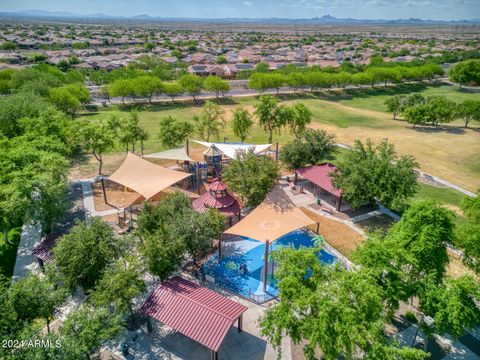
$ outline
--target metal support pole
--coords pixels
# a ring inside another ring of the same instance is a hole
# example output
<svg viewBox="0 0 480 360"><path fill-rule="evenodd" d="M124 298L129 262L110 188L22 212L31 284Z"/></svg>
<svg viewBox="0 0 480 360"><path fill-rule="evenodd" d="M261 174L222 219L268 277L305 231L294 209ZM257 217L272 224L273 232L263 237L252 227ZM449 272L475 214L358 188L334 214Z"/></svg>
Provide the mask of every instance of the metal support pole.
<svg viewBox="0 0 480 360"><path fill-rule="evenodd" d="M268 259L269 247L269 243L270 242L266 241L265 251L264 258L264 292L266 292L267 285L268 267Z"/></svg>
<svg viewBox="0 0 480 360"><path fill-rule="evenodd" d="M197 192L199 196L200 194L200 174L199 163L197 163L196 170L196 178Z"/></svg>
<svg viewBox="0 0 480 360"><path fill-rule="evenodd" d="M188 157L189 155L189 140L187 137L186 142L186 147L185 145L186 149L186 153Z"/></svg>
<svg viewBox="0 0 480 360"><path fill-rule="evenodd" d="M220 262L221 256L221 250L222 238L222 234L220 234L219 241L218 257L218 261Z"/></svg>
<svg viewBox="0 0 480 360"><path fill-rule="evenodd" d="M279 153L279 144L277 141L276 145L275 160L276 161L278 161Z"/></svg>
<svg viewBox="0 0 480 360"><path fill-rule="evenodd" d="M238 327L238 332L242 332L244 330L242 329L243 323L243 314L239 316L238 320L238 324L237 329Z"/></svg>
<svg viewBox="0 0 480 360"><path fill-rule="evenodd" d="M218 360L218 352L217 352L213 350L211 350L211 360Z"/></svg>
<svg viewBox="0 0 480 360"><path fill-rule="evenodd" d="M315 224L317 225L316 228L316 234L319 234L319 229L320 223L318 222Z"/></svg>
<svg viewBox="0 0 480 360"><path fill-rule="evenodd" d="M104 178L101 178L101 182L103 194L105 204L108 204L107 200L106 191L105 187Z"/></svg>

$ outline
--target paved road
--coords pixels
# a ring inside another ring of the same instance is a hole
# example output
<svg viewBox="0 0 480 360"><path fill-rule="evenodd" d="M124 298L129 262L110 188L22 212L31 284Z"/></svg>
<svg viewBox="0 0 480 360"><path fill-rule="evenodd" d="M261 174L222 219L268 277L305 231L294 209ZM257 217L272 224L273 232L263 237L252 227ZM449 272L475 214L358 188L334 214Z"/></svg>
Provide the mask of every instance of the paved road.
<svg viewBox="0 0 480 360"><path fill-rule="evenodd" d="M99 106L106 106L122 104L138 104L147 103L146 99L139 99L126 98L123 103L120 97L111 98L108 102L105 98L98 95L99 86L88 86L92 93L92 100L91 104ZM258 91L246 87L246 82L232 86L229 92L222 96L223 99L231 97L246 97L259 95ZM277 90L274 89L263 92L263 94L291 94L296 92L290 87L283 87ZM198 100L216 99L216 96L214 92L203 91L195 98ZM153 98L151 103L159 103L172 101L171 98L165 95L161 95ZM175 98L175 101L184 101L193 100L192 96L184 94ZM371 86L355 86L351 85L346 87L346 89L353 89L366 88L370 90ZM448 83L448 79L444 78L439 78L433 81L436 82L443 82ZM335 92L343 91L344 88L333 88L328 91ZM299 93L305 92L309 92L308 89L303 88L298 90ZM387 84L387 87L397 86L397 84ZM377 88L383 88L385 85L376 85ZM425 82L410 82L413 83L427 83Z"/></svg>

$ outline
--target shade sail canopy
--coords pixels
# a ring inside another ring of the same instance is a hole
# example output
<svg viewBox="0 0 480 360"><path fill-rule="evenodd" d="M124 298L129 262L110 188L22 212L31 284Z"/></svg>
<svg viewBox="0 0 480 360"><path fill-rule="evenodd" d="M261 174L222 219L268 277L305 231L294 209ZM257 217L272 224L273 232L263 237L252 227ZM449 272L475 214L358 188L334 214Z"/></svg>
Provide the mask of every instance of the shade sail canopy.
<svg viewBox="0 0 480 360"><path fill-rule="evenodd" d="M141 312L168 326L214 351L218 351L228 331L235 321L246 311L247 307L229 299L213 291L198 285L181 277L176 276L163 283L156 288L140 309Z"/></svg>
<svg viewBox="0 0 480 360"><path fill-rule="evenodd" d="M213 146L218 149L226 156L233 159L236 158L237 151L248 151L249 149L253 149L255 153L259 153L264 151L269 148L273 144L262 144L258 145L241 143L221 143L223 142L216 143L201 141L193 140L197 143L207 147L211 147Z"/></svg>
<svg viewBox="0 0 480 360"><path fill-rule="evenodd" d="M133 154L129 153L121 166L108 179L112 181L132 189L141 195L147 200L154 196L163 190L172 185L190 176L191 174L173 170L154 164Z"/></svg>
<svg viewBox="0 0 480 360"><path fill-rule="evenodd" d="M224 232L228 234L238 235L264 242L272 242L286 234L300 228L315 224L315 222L298 208L294 206L284 194L283 189L275 188L269 195L266 200L262 203L242 220Z"/></svg>
<svg viewBox="0 0 480 360"><path fill-rule="evenodd" d="M330 174L336 171L337 169L333 164L329 163L322 163L324 164L315 165L307 167L297 169L295 172L302 176L302 177L306 179L337 197L341 196L342 192L340 189L336 189L333 184Z"/></svg>
<svg viewBox="0 0 480 360"><path fill-rule="evenodd" d="M178 148L170 149L165 151L149 154L142 156L145 158L162 159L167 160L184 161L188 161L195 162L195 160L194 160L187 155L186 150L184 147L180 147L182 148Z"/></svg>

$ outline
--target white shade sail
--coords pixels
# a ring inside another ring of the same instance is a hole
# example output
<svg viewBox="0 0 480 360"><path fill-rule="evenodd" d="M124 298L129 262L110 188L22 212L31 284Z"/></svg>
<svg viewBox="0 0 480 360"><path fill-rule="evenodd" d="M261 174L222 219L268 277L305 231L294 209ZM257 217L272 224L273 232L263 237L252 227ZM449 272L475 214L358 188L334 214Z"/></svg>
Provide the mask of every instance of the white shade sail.
<svg viewBox="0 0 480 360"><path fill-rule="evenodd" d="M226 156L233 159L236 158L237 151L248 151L249 149L253 149L255 153L259 153L264 151L269 148L273 144L262 144L254 145L256 144L236 143L227 143L219 142L217 143L201 141L193 140L193 141L206 147L210 147L214 146L218 149Z"/></svg>
<svg viewBox="0 0 480 360"><path fill-rule="evenodd" d="M147 154L142 157L146 158L161 159L167 160L184 161L196 162L186 154L186 149L183 147L180 148L178 148L170 149L165 151L153 153L151 154Z"/></svg>

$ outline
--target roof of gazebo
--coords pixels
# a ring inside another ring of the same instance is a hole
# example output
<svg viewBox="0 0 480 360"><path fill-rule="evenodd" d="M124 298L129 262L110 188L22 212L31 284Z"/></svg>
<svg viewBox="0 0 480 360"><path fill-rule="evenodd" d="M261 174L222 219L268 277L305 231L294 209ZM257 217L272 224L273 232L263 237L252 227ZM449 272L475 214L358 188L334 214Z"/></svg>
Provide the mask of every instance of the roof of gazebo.
<svg viewBox="0 0 480 360"><path fill-rule="evenodd" d="M232 195L226 191L227 187L224 183L220 181L216 181L210 185L209 190L202 195L198 198L193 201L193 206L195 210L202 213L207 211L212 208L215 208L225 215L229 217L236 215L240 212L241 209L238 200ZM216 196L211 192L223 192L223 196Z"/></svg>

